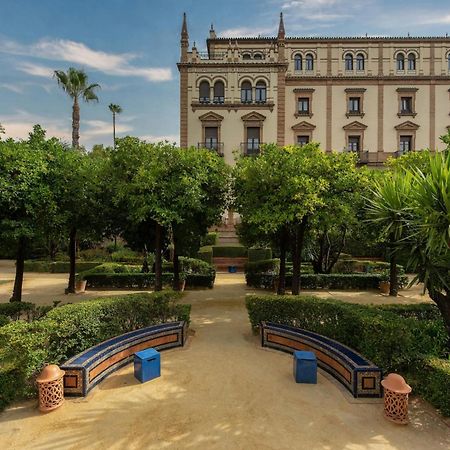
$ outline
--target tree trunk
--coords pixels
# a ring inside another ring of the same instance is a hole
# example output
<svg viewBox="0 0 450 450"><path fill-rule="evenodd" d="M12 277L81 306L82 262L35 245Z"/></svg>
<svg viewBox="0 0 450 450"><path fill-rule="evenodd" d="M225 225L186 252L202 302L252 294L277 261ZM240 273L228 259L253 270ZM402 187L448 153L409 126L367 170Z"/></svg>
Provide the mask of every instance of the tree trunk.
<svg viewBox="0 0 450 450"><path fill-rule="evenodd" d="M72 147L75 148L79 148L79 139L80 117L80 110L78 102L78 99L75 97L74 99L72 115Z"/></svg>
<svg viewBox="0 0 450 450"><path fill-rule="evenodd" d="M341 242L339 247L336 253L334 258L330 258L330 261L328 261L325 273L331 273L332 269L339 259L339 257L344 247L347 230L347 228L345 228L343 232Z"/></svg>
<svg viewBox="0 0 450 450"><path fill-rule="evenodd" d="M390 288L389 295L392 296L396 297L398 294L398 288L397 265L397 257L396 250L392 244L391 248L390 263L390 273L389 277L390 281Z"/></svg>
<svg viewBox="0 0 450 450"><path fill-rule="evenodd" d="M68 286L66 290L66 294L71 293L75 293L75 285L76 263L76 239L77 231L75 227L70 230L69 241L69 250L70 266Z"/></svg>
<svg viewBox="0 0 450 450"><path fill-rule="evenodd" d="M181 290L180 289L180 269L179 262L178 249L177 240L175 236L175 233L173 231L173 268L174 272L173 285L173 289L177 291Z"/></svg>
<svg viewBox="0 0 450 450"><path fill-rule="evenodd" d="M113 147L115 151L116 145L116 127L115 118L115 114L113 111Z"/></svg>
<svg viewBox="0 0 450 450"><path fill-rule="evenodd" d="M155 248L155 291L162 291L162 237L163 231L162 226L158 223L156 223Z"/></svg>
<svg viewBox="0 0 450 450"><path fill-rule="evenodd" d="M313 267L314 273L323 273L323 265L325 242L325 232L320 235L320 236L318 240L319 242L319 254L318 254L316 259L312 261L312 265Z"/></svg>
<svg viewBox="0 0 450 450"><path fill-rule="evenodd" d="M295 227L292 251L293 263L292 291L292 295L299 295L301 286L301 263L303 246L308 217L304 216L300 224Z"/></svg>
<svg viewBox="0 0 450 450"><path fill-rule="evenodd" d="M444 294L440 292L434 290L429 287L427 289L431 299L435 302L437 306L441 313L447 333L449 337L448 343L448 348L450 351L450 292L448 291Z"/></svg>
<svg viewBox="0 0 450 450"><path fill-rule="evenodd" d="M278 295L285 295L286 285L286 249L287 233L285 229L282 229L280 237L280 263L279 280L277 292Z"/></svg>
<svg viewBox="0 0 450 450"><path fill-rule="evenodd" d="M16 270L15 279L12 297L10 299L11 302L20 302L22 299L22 291L24 272L25 251L26 247L26 240L23 236L19 240L18 245L16 261Z"/></svg>

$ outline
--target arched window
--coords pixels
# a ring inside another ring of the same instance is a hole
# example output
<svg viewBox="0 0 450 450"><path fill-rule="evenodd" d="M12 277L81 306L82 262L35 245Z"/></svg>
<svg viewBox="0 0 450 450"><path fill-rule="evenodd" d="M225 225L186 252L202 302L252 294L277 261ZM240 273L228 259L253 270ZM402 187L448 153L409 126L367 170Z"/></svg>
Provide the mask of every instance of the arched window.
<svg viewBox="0 0 450 450"><path fill-rule="evenodd" d="M296 54L294 58L294 70L297 71L302 71L303 67L302 69L303 64L302 57L300 54Z"/></svg>
<svg viewBox="0 0 450 450"><path fill-rule="evenodd" d="M253 55L253 59L256 60L261 60L263 59L263 55L260 53L256 53Z"/></svg>
<svg viewBox="0 0 450 450"><path fill-rule="evenodd" d="M312 71L314 68L314 59L312 54L307 54L306 57L306 70L308 71Z"/></svg>
<svg viewBox="0 0 450 450"><path fill-rule="evenodd" d="M255 96L255 101L258 103L262 103L266 102L266 97L267 99L266 92L266 83L263 81L259 81L256 83Z"/></svg>
<svg viewBox="0 0 450 450"><path fill-rule="evenodd" d="M363 54L362 53L358 53L356 59L356 70L359 71L364 71L365 69L365 59Z"/></svg>
<svg viewBox="0 0 450 450"><path fill-rule="evenodd" d="M409 53L408 56L408 70L411 71L415 71L416 69L416 57L414 53Z"/></svg>
<svg viewBox="0 0 450 450"><path fill-rule="evenodd" d="M251 59L251 55L250 53L246 53L242 55L243 60L249 60Z"/></svg>
<svg viewBox="0 0 450 450"><path fill-rule="evenodd" d="M224 83L221 81L217 81L214 85L214 100L213 98L214 103L224 103Z"/></svg>
<svg viewBox="0 0 450 450"><path fill-rule="evenodd" d="M209 103L210 101L210 85L208 81L202 81L199 86L199 102L202 103Z"/></svg>
<svg viewBox="0 0 450 450"><path fill-rule="evenodd" d="M397 66L397 71L404 71L405 67L405 58L403 53L398 53L396 58Z"/></svg>
<svg viewBox="0 0 450 450"><path fill-rule="evenodd" d="M241 86L241 101L244 103L251 103L252 101L252 86L250 82L248 81L244 81Z"/></svg>
<svg viewBox="0 0 450 450"><path fill-rule="evenodd" d="M345 70L348 71L353 71L353 56L350 54L346 54L345 57Z"/></svg>

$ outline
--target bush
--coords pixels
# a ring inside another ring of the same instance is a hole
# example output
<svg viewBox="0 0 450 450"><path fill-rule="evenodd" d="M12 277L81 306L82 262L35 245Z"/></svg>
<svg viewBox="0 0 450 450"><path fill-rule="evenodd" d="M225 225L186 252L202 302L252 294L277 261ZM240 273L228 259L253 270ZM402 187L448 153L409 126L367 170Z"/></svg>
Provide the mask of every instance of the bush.
<svg viewBox="0 0 450 450"><path fill-rule="evenodd" d="M114 288L147 289L154 288L155 284L155 273L93 273L95 274L86 273L82 275L82 279L87 280L87 288ZM162 280L164 285L170 285L173 281L173 273L162 273Z"/></svg>
<svg viewBox="0 0 450 450"><path fill-rule="evenodd" d="M18 320L22 319L26 320L30 322L43 316L53 307L51 306L38 306L32 303L24 302L11 302L9 303L0 303L0 315L2 318L0 326L4 325L9 322Z"/></svg>
<svg viewBox="0 0 450 450"><path fill-rule="evenodd" d="M100 248L91 248L93 249L89 249L81 250L78 255L81 260L85 261L107 261L109 258L109 253L106 249Z"/></svg>
<svg viewBox="0 0 450 450"><path fill-rule="evenodd" d="M231 258L244 257L248 257L248 251L246 247L239 245L231 245L217 246L217 245L212 247L213 257L227 257Z"/></svg>
<svg viewBox="0 0 450 450"><path fill-rule="evenodd" d="M195 288L200 287L213 288L215 280L215 271L211 274L188 274L186 278L186 288Z"/></svg>
<svg viewBox="0 0 450 450"><path fill-rule="evenodd" d="M403 370L411 363L426 355L442 356L446 349L447 337L442 320L428 321L422 321L412 318L400 318L395 313L369 306L351 304L331 299L322 299L312 296L249 296L246 302L251 323L254 328L258 326L261 321L270 321L307 329L332 338L358 351L387 371Z"/></svg>
<svg viewBox="0 0 450 450"><path fill-rule="evenodd" d="M139 254L139 253L127 248L122 249L111 253L110 257L113 262L121 262L132 263L143 264L143 255ZM149 253L148 257L149 261L148 261L150 268L153 263L153 255Z"/></svg>
<svg viewBox="0 0 450 450"><path fill-rule="evenodd" d="M254 262L266 260L271 260L272 258L272 250L269 248L252 248L248 249L248 261L250 262Z"/></svg>
<svg viewBox="0 0 450 450"><path fill-rule="evenodd" d="M183 272L187 274L193 273L194 274L200 274L209 275L216 271L215 270L214 267L210 264L200 259L191 258L187 257L179 257L180 272ZM173 262L163 262L163 271L168 272L173 272Z"/></svg>
<svg viewBox="0 0 450 450"><path fill-rule="evenodd" d="M201 246L212 246L217 244L218 237L219 233L217 232L208 232L201 240Z"/></svg>
<svg viewBox="0 0 450 450"><path fill-rule="evenodd" d="M35 395L35 377L46 363L59 364L78 353L109 338L143 327L166 322L184 320L189 323L190 305L177 304L180 294L168 291L166 292L137 294L96 299L81 303L65 305L52 310L43 318L30 323L20 321L14 322L0 328L0 408L3 408L13 401Z"/></svg>
<svg viewBox="0 0 450 450"><path fill-rule="evenodd" d="M53 262L49 261L27 260L25 263L25 272L37 272L44 273L42 272L57 273L69 273L70 265L70 261L55 261ZM93 262L93 261L86 262L82 261L76 261L76 270L79 272L89 270L103 263L100 261Z"/></svg>
<svg viewBox="0 0 450 450"><path fill-rule="evenodd" d="M91 269L80 273L79 276L80 278L84 278L84 276L93 274L122 273L141 273L141 266L134 265L130 265L118 263L103 263L98 265Z"/></svg>
<svg viewBox="0 0 450 450"><path fill-rule="evenodd" d="M276 259L269 259L258 261L251 262L251 261L247 262L244 267L246 275L247 274L253 275L258 274L269 274L276 275L279 273L280 261L277 257Z"/></svg>
<svg viewBox="0 0 450 450"><path fill-rule="evenodd" d="M358 289L362 290L371 289L377 289L381 280L381 274L319 274L301 273L301 288L306 289ZM246 276L247 285L256 288L273 288L275 285L275 281L279 276L267 273L254 273L248 272ZM292 284L292 274L286 274L286 287L290 288Z"/></svg>
<svg viewBox="0 0 450 450"><path fill-rule="evenodd" d="M205 246L200 248L197 254L198 259L202 260L211 265L212 265L213 261L213 255L212 246Z"/></svg>

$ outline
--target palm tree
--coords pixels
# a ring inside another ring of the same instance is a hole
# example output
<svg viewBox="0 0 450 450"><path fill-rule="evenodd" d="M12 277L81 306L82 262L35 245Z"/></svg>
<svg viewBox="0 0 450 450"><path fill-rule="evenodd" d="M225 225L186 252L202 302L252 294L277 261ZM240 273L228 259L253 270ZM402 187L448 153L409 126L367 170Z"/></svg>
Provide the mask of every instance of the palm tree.
<svg viewBox="0 0 450 450"><path fill-rule="evenodd" d="M111 103L109 106L109 110L112 112L113 122L113 146L115 150L116 140L116 127L115 122L116 118L116 114L120 114L122 111L122 109L120 105L115 104Z"/></svg>
<svg viewBox="0 0 450 450"><path fill-rule="evenodd" d="M411 175L398 172L398 173L388 173L380 180L376 180L371 191L371 197L366 199L368 203L367 210L369 219L368 220L378 227L382 238L387 242L389 248L390 266L390 272L389 276L390 286L389 296L397 296L398 292L397 265L397 254L400 244L407 234L408 220L411 214L411 205L409 200L411 193Z"/></svg>
<svg viewBox="0 0 450 450"><path fill-rule="evenodd" d="M101 87L99 84L88 84L88 78L86 73L82 70L78 70L72 67L70 67L67 72L59 70L54 70L54 76L57 80L58 84L69 96L73 100L72 117L72 148L79 148L80 109L79 104L80 98L86 102L95 101L99 102L95 90Z"/></svg>

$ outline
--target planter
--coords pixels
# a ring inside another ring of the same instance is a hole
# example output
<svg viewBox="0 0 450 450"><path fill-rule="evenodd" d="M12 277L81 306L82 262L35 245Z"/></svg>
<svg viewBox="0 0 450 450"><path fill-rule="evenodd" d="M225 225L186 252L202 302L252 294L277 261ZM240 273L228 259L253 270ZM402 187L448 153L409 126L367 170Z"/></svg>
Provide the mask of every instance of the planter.
<svg viewBox="0 0 450 450"><path fill-rule="evenodd" d="M386 281L381 281L379 285L380 292L383 294L389 294L390 288L390 282Z"/></svg>
<svg viewBox="0 0 450 450"><path fill-rule="evenodd" d="M87 280L79 280L81 281L77 281L75 285L75 289L76 293L84 293L86 288Z"/></svg>

